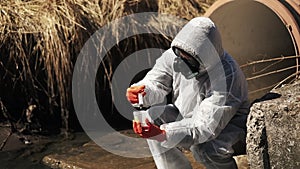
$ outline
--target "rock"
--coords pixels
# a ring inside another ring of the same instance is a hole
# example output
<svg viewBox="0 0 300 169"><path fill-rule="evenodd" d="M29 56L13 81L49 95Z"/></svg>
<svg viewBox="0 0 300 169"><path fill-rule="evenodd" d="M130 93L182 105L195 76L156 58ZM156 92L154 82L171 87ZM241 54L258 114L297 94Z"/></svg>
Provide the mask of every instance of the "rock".
<svg viewBox="0 0 300 169"><path fill-rule="evenodd" d="M234 156L234 158L237 164L238 168L239 169L250 169L249 163L247 159L247 155L241 155L237 156Z"/></svg>
<svg viewBox="0 0 300 169"><path fill-rule="evenodd" d="M265 132L266 132L264 117L264 113L262 110L262 106L264 106L260 103L255 103L251 108L247 123L247 131L246 146L248 158L251 167L254 168L261 169L265 168L270 165L269 164L268 153L266 152L267 148L267 140Z"/></svg>
<svg viewBox="0 0 300 169"><path fill-rule="evenodd" d="M299 80L294 83L272 91L273 92L281 94L282 96L276 99L255 103L251 108L247 123L247 153L249 162L251 168L272 168L276 169L287 168L300 168L300 137L299 133L300 127L300 103L298 98L300 94L300 82Z"/></svg>

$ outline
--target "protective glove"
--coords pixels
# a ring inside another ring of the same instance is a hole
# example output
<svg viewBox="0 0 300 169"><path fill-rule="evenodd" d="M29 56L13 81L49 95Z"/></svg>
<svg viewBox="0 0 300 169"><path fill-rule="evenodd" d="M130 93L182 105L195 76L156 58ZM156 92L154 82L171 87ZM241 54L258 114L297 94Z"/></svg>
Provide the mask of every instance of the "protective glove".
<svg viewBox="0 0 300 169"><path fill-rule="evenodd" d="M141 93L142 93L143 96L147 95L146 94L144 90L145 89L145 85L141 85L143 86L133 86L128 88L127 91L126 95L127 99L130 103L134 104L138 103L138 94Z"/></svg>
<svg viewBox="0 0 300 169"><path fill-rule="evenodd" d="M140 137L145 138L146 138L159 141L160 142L162 142L166 140L166 134L165 130L162 130L157 126L151 123L150 123L148 119L146 119L146 121L147 127L142 127L140 122L133 121L133 128L134 132L140 136ZM144 129L142 128L146 128L146 130Z"/></svg>

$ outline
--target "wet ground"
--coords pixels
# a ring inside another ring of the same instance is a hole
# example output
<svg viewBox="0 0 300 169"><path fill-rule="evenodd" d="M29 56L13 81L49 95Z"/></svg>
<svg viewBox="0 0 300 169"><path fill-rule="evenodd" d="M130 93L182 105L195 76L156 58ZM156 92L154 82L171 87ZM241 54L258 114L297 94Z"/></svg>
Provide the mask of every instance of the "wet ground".
<svg viewBox="0 0 300 169"><path fill-rule="evenodd" d="M11 135L7 141L6 145L0 153L0 169L47 169L54 168L67 169L71 168L76 169L138 169L142 168L145 169L154 169L156 168L152 158L149 154L146 142L133 140L128 141L126 138L133 138L134 134L130 129L119 132L127 137L121 139L118 134L109 134L99 140L109 146L108 149L117 149L119 155L107 151L102 148L89 139L89 137L84 133L74 133L67 139L63 136L26 136L29 141L30 139L30 144L24 144L24 139L20 139L21 137L15 134ZM204 167L193 159L192 154L188 151L184 151L184 153L191 162L194 169L203 169ZM239 169L248 169L248 164L245 156L238 156ZM9 131L7 128L0 128L0 139L3 140L8 135ZM144 158L132 158L127 156L136 156L135 152L144 152L139 155ZM129 150L136 150L134 151L127 151Z"/></svg>
<svg viewBox="0 0 300 169"><path fill-rule="evenodd" d="M69 139L65 139L64 136L59 135L53 136L48 136L26 135L21 135L13 134L9 136L5 145L0 153L0 159L1 169L50 169L50 167L42 163L43 157L53 153L62 153L69 149L70 149L81 145L91 140L83 133L76 133L71 135ZM10 132L9 128L5 128L1 127L0 130L0 138L1 144L6 139ZM25 143L24 138L25 136L28 142Z"/></svg>

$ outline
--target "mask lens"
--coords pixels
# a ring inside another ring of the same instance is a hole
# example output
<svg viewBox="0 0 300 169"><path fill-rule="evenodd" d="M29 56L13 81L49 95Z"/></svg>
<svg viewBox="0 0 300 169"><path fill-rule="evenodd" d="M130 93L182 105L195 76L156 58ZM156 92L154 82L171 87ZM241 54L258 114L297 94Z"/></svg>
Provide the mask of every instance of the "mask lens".
<svg viewBox="0 0 300 169"><path fill-rule="evenodd" d="M199 62L197 61L193 58L188 58L190 59L183 58L183 59L189 67L190 67L191 71L196 72L199 70L199 66L200 66Z"/></svg>
<svg viewBox="0 0 300 169"><path fill-rule="evenodd" d="M176 57L173 64L174 70L176 72L180 72L186 79L190 79L196 76L199 72L198 73L198 68L191 67L184 59L180 57Z"/></svg>
<svg viewBox="0 0 300 169"><path fill-rule="evenodd" d="M181 51L177 48L173 48L173 50L176 56L180 57L181 55Z"/></svg>
<svg viewBox="0 0 300 169"><path fill-rule="evenodd" d="M172 49L177 57L174 62L174 70L177 72L181 72L183 74L198 74L200 65L198 61L196 59L186 52L175 47L175 48Z"/></svg>
<svg viewBox="0 0 300 169"><path fill-rule="evenodd" d="M186 52L178 48L174 47L173 50L176 56L180 57L181 58L188 64L189 64L189 66L195 67L199 67L200 65L198 61L192 56Z"/></svg>
<svg viewBox="0 0 300 169"><path fill-rule="evenodd" d="M184 73L191 72L191 70L182 58L178 57L176 57L174 61L173 67L174 65L174 71L176 72L180 72Z"/></svg>

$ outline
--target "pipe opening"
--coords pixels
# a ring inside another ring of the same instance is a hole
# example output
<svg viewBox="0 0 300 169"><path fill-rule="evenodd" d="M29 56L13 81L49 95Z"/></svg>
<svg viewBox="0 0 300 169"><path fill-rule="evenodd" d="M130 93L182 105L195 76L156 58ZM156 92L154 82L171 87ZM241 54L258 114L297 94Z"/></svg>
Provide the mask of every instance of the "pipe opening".
<svg viewBox="0 0 300 169"><path fill-rule="evenodd" d="M297 65L296 60L300 58L296 56L298 52L297 45L291 34L290 27L281 16L281 14L274 10L266 4L258 1L217 1L205 15L209 17L215 22L221 32L224 48L237 60L246 76L248 83L250 101L259 98L285 79L297 71ZM291 14L289 17L293 17Z"/></svg>

